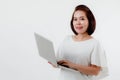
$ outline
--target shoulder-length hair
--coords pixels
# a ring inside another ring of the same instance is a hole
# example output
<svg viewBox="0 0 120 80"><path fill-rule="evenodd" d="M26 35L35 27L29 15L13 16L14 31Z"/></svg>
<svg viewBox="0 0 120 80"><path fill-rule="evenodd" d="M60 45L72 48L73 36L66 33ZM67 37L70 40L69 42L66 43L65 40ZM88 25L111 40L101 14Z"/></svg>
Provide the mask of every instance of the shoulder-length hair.
<svg viewBox="0 0 120 80"><path fill-rule="evenodd" d="M89 23L87 31L87 32L90 36L94 31L96 27L96 21L94 16L91 10L85 5L80 5L76 6L74 11L72 15L72 18L70 23L72 31L77 35L78 34L75 30L73 26L74 13L79 10L82 11L84 11L87 17Z"/></svg>

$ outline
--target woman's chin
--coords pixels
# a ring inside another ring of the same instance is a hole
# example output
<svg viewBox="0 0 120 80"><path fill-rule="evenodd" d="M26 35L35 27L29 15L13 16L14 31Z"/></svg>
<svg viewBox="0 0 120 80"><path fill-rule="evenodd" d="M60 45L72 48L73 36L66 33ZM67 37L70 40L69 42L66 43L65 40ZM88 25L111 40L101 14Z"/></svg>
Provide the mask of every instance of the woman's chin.
<svg viewBox="0 0 120 80"><path fill-rule="evenodd" d="M81 31L77 31L78 34L83 34L85 32Z"/></svg>

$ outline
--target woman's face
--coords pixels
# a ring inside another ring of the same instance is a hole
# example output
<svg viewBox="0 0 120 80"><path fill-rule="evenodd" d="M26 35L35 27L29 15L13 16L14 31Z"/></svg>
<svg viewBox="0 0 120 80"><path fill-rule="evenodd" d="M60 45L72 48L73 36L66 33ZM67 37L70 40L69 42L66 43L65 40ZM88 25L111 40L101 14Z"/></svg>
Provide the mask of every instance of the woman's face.
<svg viewBox="0 0 120 80"><path fill-rule="evenodd" d="M89 26L89 22L87 17L84 11L79 10L75 12L73 18L73 25L75 30L78 34L82 34L86 33L88 26Z"/></svg>

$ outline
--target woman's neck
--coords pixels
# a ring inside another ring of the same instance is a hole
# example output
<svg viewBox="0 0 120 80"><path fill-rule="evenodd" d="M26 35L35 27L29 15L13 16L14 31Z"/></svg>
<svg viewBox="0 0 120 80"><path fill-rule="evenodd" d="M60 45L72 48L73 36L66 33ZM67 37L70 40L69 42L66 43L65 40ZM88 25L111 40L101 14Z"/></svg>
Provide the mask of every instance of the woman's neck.
<svg viewBox="0 0 120 80"><path fill-rule="evenodd" d="M75 35L74 39L75 37L75 40L79 41L83 41L91 38L90 34L89 36L88 33L83 33L85 34L81 34Z"/></svg>

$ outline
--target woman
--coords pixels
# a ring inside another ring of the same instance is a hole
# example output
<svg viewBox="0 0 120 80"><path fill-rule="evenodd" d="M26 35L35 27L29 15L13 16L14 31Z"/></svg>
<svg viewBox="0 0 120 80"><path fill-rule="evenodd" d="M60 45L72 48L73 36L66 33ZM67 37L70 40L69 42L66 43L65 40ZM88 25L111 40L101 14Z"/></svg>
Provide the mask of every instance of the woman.
<svg viewBox="0 0 120 80"><path fill-rule="evenodd" d="M100 44L96 39L91 36L93 33L95 29L96 23L94 16L90 9L87 6L83 5L78 5L75 9L72 16L71 23L71 28L75 35L71 35L66 37L60 46L58 50L57 56L58 62L59 65L64 66L69 68L70 69L64 68L62 66L60 73L60 80L97 80L106 76L107 74L107 69L106 58L103 50Z"/></svg>

